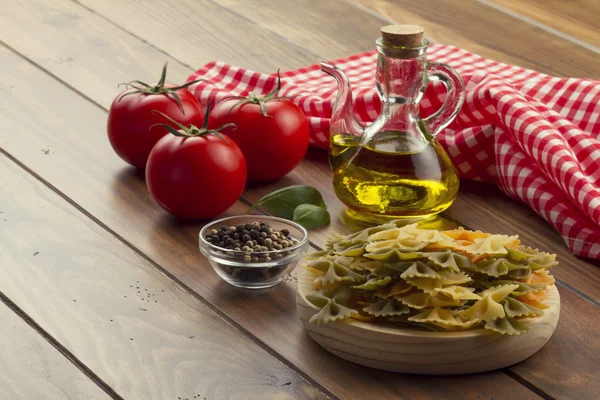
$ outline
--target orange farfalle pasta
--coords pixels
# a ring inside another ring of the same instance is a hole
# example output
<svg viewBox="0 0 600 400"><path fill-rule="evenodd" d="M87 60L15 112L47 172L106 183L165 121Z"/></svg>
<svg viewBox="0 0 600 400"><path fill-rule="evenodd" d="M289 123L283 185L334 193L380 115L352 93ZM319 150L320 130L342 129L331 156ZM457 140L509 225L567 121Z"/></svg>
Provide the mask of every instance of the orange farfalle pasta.
<svg viewBox="0 0 600 400"><path fill-rule="evenodd" d="M462 227L452 230L442 231L442 233L452 238L456 241L463 241L474 242L474 238L481 238L490 236L491 234L478 231L474 231L466 230Z"/></svg>
<svg viewBox="0 0 600 400"><path fill-rule="evenodd" d="M543 269L536 271L532 272L524 281L525 283L530 284L539 284L554 285L555 281L554 277L550 275L548 270Z"/></svg>
<svg viewBox="0 0 600 400"><path fill-rule="evenodd" d="M548 295L545 289L536 292L530 293L526 295L518 297L521 302L522 302L541 309L545 309L549 308L545 303L544 305L543 300L547 299Z"/></svg>

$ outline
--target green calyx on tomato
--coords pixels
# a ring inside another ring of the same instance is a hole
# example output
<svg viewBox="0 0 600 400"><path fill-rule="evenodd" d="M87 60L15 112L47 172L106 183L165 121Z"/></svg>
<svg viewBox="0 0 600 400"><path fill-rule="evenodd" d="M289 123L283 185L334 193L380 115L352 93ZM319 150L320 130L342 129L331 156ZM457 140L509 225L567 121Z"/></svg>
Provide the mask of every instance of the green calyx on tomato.
<svg viewBox="0 0 600 400"><path fill-rule="evenodd" d="M265 103L271 100L282 99L289 99L289 97L279 96L275 96L279 91L281 87L281 83L280 76L278 68L277 75L277 85L275 89L266 95L262 97L257 96L255 92L250 92L247 97L241 96L235 96L227 97L222 100L223 101L231 99L241 99L236 103L229 109L228 114L235 108L248 103L259 105L260 109L264 117L272 118L272 116L268 115Z"/></svg>
<svg viewBox="0 0 600 400"><path fill-rule="evenodd" d="M226 128L230 127L234 130L237 128L235 124L231 123L227 123L216 129L208 129L208 123L210 111L210 104L208 104L205 115L203 126L199 128L193 125L186 126L174 120L162 112L155 110L151 112L161 115L173 124L180 128L179 130L167 124L155 124L150 126L149 130L156 126L161 126L168 130L172 134L179 137L202 137L211 134L228 143L231 143L224 136L220 134L220 131Z"/></svg>
<svg viewBox="0 0 600 400"><path fill-rule="evenodd" d="M165 86L168 62L166 62L163 67L159 82L154 87L148 84L139 80L134 80L127 83L122 83L117 86L125 86L126 89L136 89L122 95L118 100L120 102L125 97L134 94L142 93L148 95L161 95L166 94L171 95L178 105L183 114L185 115L185 111L179 95L175 91L186 88L198 82L204 81L204 79L200 79L188 82L182 85L173 87Z"/></svg>

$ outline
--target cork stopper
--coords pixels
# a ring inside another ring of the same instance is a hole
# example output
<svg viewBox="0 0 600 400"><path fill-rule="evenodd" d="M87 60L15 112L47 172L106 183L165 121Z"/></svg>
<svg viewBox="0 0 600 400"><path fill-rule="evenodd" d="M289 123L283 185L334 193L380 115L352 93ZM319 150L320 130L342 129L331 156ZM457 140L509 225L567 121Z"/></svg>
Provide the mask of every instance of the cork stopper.
<svg viewBox="0 0 600 400"><path fill-rule="evenodd" d="M381 29L382 41L383 45L388 46L413 48L422 46L423 41L424 29L423 27L417 25L401 24L383 26Z"/></svg>

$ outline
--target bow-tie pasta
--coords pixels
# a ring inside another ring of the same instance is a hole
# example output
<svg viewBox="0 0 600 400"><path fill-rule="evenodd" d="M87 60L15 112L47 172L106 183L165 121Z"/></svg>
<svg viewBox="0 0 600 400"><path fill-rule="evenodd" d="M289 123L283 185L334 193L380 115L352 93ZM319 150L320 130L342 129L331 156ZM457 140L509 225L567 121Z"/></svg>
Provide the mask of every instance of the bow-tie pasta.
<svg viewBox="0 0 600 400"><path fill-rule="evenodd" d="M333 234L327 244L326 249L306 256L308 262L303 266L314 276L314 292L306 299L319 310L309 321L317 323L330 323L335 321L356 320L376 324L385 324L411 329L423 329L437 331L452 331L472 329L484 329L501 334L515 335L526 331L531 320L544 314L547 287L555 283L547 269L558 265L555 255L522 246L517 236L498 235L460 228L447 231L440 231L419 228L417 224L398 226L392 222L346 235Z"/></svg>

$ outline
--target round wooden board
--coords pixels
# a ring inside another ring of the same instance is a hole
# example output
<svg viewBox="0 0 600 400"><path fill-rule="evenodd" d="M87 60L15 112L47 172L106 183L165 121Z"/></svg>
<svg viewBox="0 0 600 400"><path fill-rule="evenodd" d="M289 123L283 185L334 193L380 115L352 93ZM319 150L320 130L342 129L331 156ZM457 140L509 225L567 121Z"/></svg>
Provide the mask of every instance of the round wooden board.
<svg viewBox="0 0 600 400"><path fill-rule="evenodd" d="M450 375L483 372L506 367L526 359L542 348L552 335L557 325L560 311L560 296L555 285L548 288L548 298L546 302L549 307L542 316L531 320L529 331L520 335L501 335L482 329L459 332L425 332L381 326L354 320L347 322L338 321L325 324L309 323L309 319L319 310L307 301L304 296L312 292L313 279L317 276L303 269L299 276L297 296L297 312L307 332L317 343L330 352L346 360L365 366L390 371L414 374L439 375Z"/></svg>

